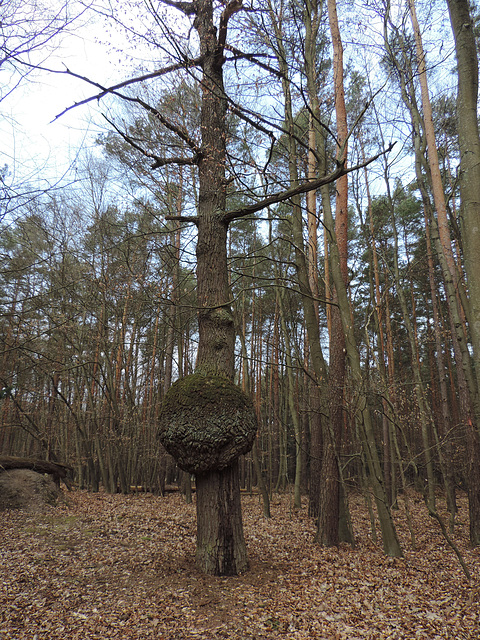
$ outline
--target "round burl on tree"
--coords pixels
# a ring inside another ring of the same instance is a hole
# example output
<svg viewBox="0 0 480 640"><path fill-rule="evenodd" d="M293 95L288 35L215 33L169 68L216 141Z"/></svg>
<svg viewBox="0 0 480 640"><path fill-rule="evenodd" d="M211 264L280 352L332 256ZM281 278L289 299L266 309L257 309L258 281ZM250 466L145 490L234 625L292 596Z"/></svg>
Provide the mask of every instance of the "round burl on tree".
<svg viewBox="0 0 480 640"><path fill-rule="evenodd" d="M197 474L227 468L239 455L247 453L251 449L257 429L257 420L252 401L240 388L225 378L195 373L185 377L174 383L166 395L159 416L159 437L164 447L176 460L179 467L188 472Z"/></svg>

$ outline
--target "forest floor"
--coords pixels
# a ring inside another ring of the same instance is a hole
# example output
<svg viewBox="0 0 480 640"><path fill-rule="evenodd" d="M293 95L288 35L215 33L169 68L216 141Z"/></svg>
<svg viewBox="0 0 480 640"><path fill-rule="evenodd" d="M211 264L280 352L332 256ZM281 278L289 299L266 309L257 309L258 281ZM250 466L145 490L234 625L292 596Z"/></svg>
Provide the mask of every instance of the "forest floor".
<svg viewBox="0 0 480 640"><path fill-rule="evenodd" d="M351 496L351 509L357 545L324 550L314 543L315 528L305 508L294 512L290 494L272 499L272 519L264 519L259 496L243 495L244 523L250 562L249 571L238 577L207 577L195 571L195 505L186 505L180 493L157 497L147 494L124 496L73 491L67 495L67 502L44 513L4 512L0 518L0 640L104 640L110 638L126 640L181 640L206 639L257 640L271 638L346 640L391 638L477 640L480 636L480 551L468 548L468 511L465 496L459 498L460 508L454 538L473 577L468 582L455 554L442 537L438 523L428 516L422 498L410 495L416 546L413 550L402 501L394 515L405 552L404 560L384 557L380 543L373 543L365 500L358 494Z"/></svg>

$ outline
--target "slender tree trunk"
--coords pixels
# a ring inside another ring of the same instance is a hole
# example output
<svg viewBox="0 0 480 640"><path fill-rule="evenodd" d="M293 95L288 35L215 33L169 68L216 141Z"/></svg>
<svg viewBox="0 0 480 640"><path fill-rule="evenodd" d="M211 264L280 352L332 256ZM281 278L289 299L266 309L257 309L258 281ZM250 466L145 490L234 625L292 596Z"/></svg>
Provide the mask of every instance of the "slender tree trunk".
<svg viewBox="0 0 480 640"><path fill-rule="evenodd" d="M308 261L309 281L311 290L314 297L314 306L318 323L319 321L319 289L318 266L318 254L317 223L316 201L317 193L315 189L307 193L307 220L308 242ZM316 148L316 133L313 124L313 117L310 113L309 122L309 141L308 164L308 178L313 180L317 174L316 160L314 152Z"/></svg>
<svg viewBox="0 0 480 640"><path fill-rule="evenodd" d="M421 35L416 15L414 0L408 0L415 37L423 109L424 113L422 122L426 140L428 159L429 179L437 214L436 223L439 241L439 258L442 268L445 282L450 314L455 327L461 355L457 359L457 364L463 368L471 397L472 402L477 394L478 385L474 379L473 373L470 365L470 356L466 345L465 336L461 334L462 324L462 315L461 306L471 325L470 314L470 304L461 285L461 278L455 260L452 248L449 225L439 163L427 80L425 54L423 48ZM420 135L420 125L415 122L416 129ZM419 143L419 134L415 141L417 148ZM412 114L419 121L419 113ZM480 413L476 418L480 421Z"/></svg>
<svg viewBox="0 0 480 640"><path fill-rule="evenodd" d="M331 315L330 349L329 368L329 423L324 438L324 456L322 462L322 472L320 510L316 540L324 546L336 546L339 541L340 493L340 480L339 458L344 417L344 390L346 370L345 343L341 314L347 311L350 317L350 310L340 309L338 302L338 294L335 287ZM345 105L343 75L343 48L338 21L336 0L328 0L328 15L333 47L333 63L335 108L337 128L337 160L345 162L347 157L347 144L348 130ZM345 288L348 281L347 257L348 253L348 179L346 175L336 182L336 194L335 231L340 269ZM324 208L331 205L326 203L327 189L322 191Z"/></svg>
<svg viewBox="0 0 480 640"><path fill-rule="evenodd" d="M437 300L437 292L434 275L433 252L431 244L429 214L425 210L425 223L428 266L433 318L433 330L435 342L436 354L435 360L438 374L439 384L440 405L439 418L439 425L440 435L443 442L442 450L443 449L446 468L445 486L447 499L447 506L453 519L456 509L456 502L455 493L454 474L452 466L453 462L453 452L452 441L449 431L452 420L449 407L447 384L447 371L444 359L444 346L442 343L441 328Z"/></svg>
<svg viewBox="0 0 480 640"><path fill-rule="evenodd" d="M420 370L420 366L417 343L413 324L410 315L405 294L401 280L398 262L398 237L395 218L394 205L390 193L388 180L386 180L390 207L392 228L394 240L394 255L393 253L395 283L398 297L410 345L411 353L411 360L415 390L420 420L422 440L426 464L427 476L427 498L429 509L435 512L435 486L433 469L432 448L432 444L429 439L428 427L430 414L426 399L425 392Z"/></svg>
<svg viewBox="0 0 480 640"><path fill-rule="evenodd" d="M383 548L386 554L393 557L401 557L403 554L400 546L391 514L385 489L383 474L378 454L377 445L370 409L365 392L359 353L353 329L347 292L340 267L341 262L336 243L335 231L333 218L329 209L324 208L324 222L330 238L332 277L336 288L341 314L343 329L346 340L346 349L352 377L352 383L358 394L358 424L362 439L362 444L369 469L369 480L376 503L382 535Z"/></svg>
<svg viewBox="0 0 480 640"><path fill-rule="evenodd" d="M295 253L295 262L304 312L305 321L312 364L319 390L322 406L326 408L326 391L327 369L321 346L318 321L315 306L309 279L309 270L304 243L302 214L300 197L296 196L292 201L292 229ZM278 51L278 62L284 76L282 83L284 97L285 117L286 125L290 131L294 133L294 122L292 101L289 78L289 73L281 26L277 21L272 7L270 6L271 15ZM297 150L295 138L292 134L288 139L288 154L289 174L291 185L298 184Z"/></svg>
<svg viewBox="0 0 480 640"><path fill-rule="evenodd" d="M473 402L476 425L469 419L467 425L470 527L470 543L475 546L480 546L480 445L479 438L480 416L480 227L480 141L477 110L478 106L478 65L477 44L468 0L448 0L450 18L455 39L458 79L457 112L460 150L461 158L460 189L462 208L462 234L471 312L470 331L472 340L476 379L476 386L473 398Z"/></svg>
<svg viewBox="0 0 480 640"><path fill-rule="evenodd" d="M256 440L253 445L252 453L253 463L257 479L257 485L262 496L264 517L271 518L270 505L270 498L262 470L257 443ZM243 362L244 364L242 384L242 390L251 396L251 377L248 368L248 362L245 335L244 331L240 330L239 335L241 343ZM257 417L260 423L260 406L256 406Z"/></svg>
<svg viewBox="0 0 480 640"><path fill-rule="evenodd" d="M310 443L309 454L310 458L309 481L309 494L308 515L313 518L318 518L320 505L320 494L321 488L320 484L321 472L321 465L323 454L323 440L322 417L322 398L318 386L314 383L312 383L309 399L310 423Z"/></svg>
<svg viewBox="0 0 480 640"><path fill-rule="evenodd" d="M272 421L273 461L272 468L271 487L277 489L281 483L282 471L282 462L283 458L282 453L282 428L280 418L280 362L279 358L280 344L280 334L279 327L280 321L279 316L278 301L275 308L273 340L274 341L273 348L272 385Z"/></svg>
<svg viewBox="0 0 480 640"><path fill-rule="evenodd" d="M462 421L466 428L469 459L467 474L472 476L469 480L469 505L471 527L476 528L479 534L473 533L472 544L478 544L475 539L480 541L480 490L480 442L478 436L478 426L480 417L477 413L478 403L473 403L474 410L472 414L471 401L478 397L478 379L471 368L471 359L463 330L462 310L472 326L472 322L469 302L463 290L452 250L449 227L438 160L432 114L427 83L425 57L413 0L409 0L410 13L414 29L424 114L422 118L416 105L414 90L408 97L406 89L407 84L406 72L397 65L400 74L403 98L411 114L415 135L415 164L417 177L423 200L428 201L429 197L424 181L422 169L426 169L434 199L437 217L432 216L432 238L436 243L437 253L444 279L450 321L452 328L452 340L457 368L457 378ZM428 165L426 165L424 156L425 146L428 146ZM425 134L425 141L421 139L422 130ZM407 75L412 76L409 69Z"/></svg>
<svg viewBox="0 0 480 640"><path fill-rule="evenodd" d="M286 314L286 310L284 302L284 292L281 286L277 291L280 311L281 325L285 346L285 355L288 386L287 396L289 409L294 428L295 446L295 469L294 492L294 508L301 509L301 472L302 468L301 445L301 430L300 419L295 399L296 395L293 368L292 351L289 333L285 320Z"/></svg>
<svg viewBox="0 0 480 640"><path fill-rule="evenodd" d="M423 118L431 180L433 195L437 212L440 238L447 262L452 277L456 280L457 271L451 245L450 233L446 206L436 143L433 120L433 116L429 93L426 69L426 59L416 13L415 0L408 0L408 4L415 37L416 52L423 110Z"/></svg>
<svg viewBox="0 0 480 640"><path fill-rule="evenodd" d="M389 380L385 363L387 359L385 343L382 298L375 227L373 217L371 194L367 168L365 167L364 174L367 198L368 220L371 241L371 270L373 274L373 281L371 285L373 292L372 296L375 302L375 325L378 338L378 368L384 388L382 399L383 465L385 484L385 489L389 502L389 507L396 503L395 481L395 475L392 467L393 453L391 426L393 419L391 408L393 404L391 397L391 392L393 380ZM362 157L365 161L363 140L361 140Z"/></svg>
<svg viewBox="0 0 480 640"><path fill-rule="evenodd" d="M305 25L305 67L310 110L309 125L308 178L313 179L317 174L317 165L316 154L323 148L323 133L320 127L320 106L317 91L317 67L316 60L318 31L321 24L322 4L314 0L307 2L307 10L304 17ZM324 437L324 422L322 418L323 393L317 385L312 390L310 397L310 442L309 505L308 510L311 517L318 518L320 507L321 477ZM313 190L307 193L308 257L309 281L312 294L314 298L314 306L317 325L319 322L319 290L318 267L317 206L316 208L317 192ZM331 329L330 316L330 306L327 300L327 315L329 334ZM326 267L326 291L329 295L328 283L328 257L325 261ZM314 337L307 327L307 336L308 342Z"/></svg>
<svg viewBox="0 0 480 640"><path fill-rule="evenodd" d="M166 349L165 376L164 381L164 393L166 393L172 384L172 379L175 343L175 336L177 328L177 313L179 294L178 287L179 279L180 257L180 243L181 237L179 225L171 231L171 241L174 248L174 254L172 274L171 294L170 292L171 303L168 308L167 316L168 322ZM176 205L177 215L181 215L181 211L183 198L183 175L180 171L180 183Z"/></svg>

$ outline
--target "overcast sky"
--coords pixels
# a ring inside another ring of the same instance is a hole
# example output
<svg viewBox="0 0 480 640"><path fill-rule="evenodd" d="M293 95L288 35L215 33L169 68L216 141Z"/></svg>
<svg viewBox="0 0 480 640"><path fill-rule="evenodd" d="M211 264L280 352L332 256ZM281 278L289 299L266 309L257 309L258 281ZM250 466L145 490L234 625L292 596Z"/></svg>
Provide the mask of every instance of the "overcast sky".
<svg viewBox="0 0 480 640"><path fill-rule="evenodd" d="M105 125L100 113L107 107L104 100L99 106L96 102L71 110L55 121L57 115L76 102L95 93L95 89L85 83L63 74L37 73L12 92L9 97L0 102L0 168L6 164L15 175L9 180L18 184L26 180L45 180L50 183L56 183L74 162L79 149L92 147L99 132ZM73 71L107 85L132 76L141 63L141 57L152 60L152 53L144 51L138 41L132 42L120 29L106 28L94 14L88 14L81 25L76 24L72 32L63 34L57 43L56 48L46 63L49 67L60 70L66 66ZM0 81L4 83L9 73L1 68ZM347 40L345 48L347 57L350 51L356 51ZM133 14L129 18L136 23L143 17ZM446 72L451 82L450 67L446 65ZM44 0L54 3L59 0Z"/></svg>
<svg viewBox="0 0 480 640"><path fill-rule="evenodd" d="M56 116L66 108L85 97L92 95L96 91L81 81L64 74L52 74L37 71L0 102L0 168L7 164L11 172L15 173L16 182L23 180L47 179L56 182L73 161L80 146L92 146L102 125L101 108L95 103L74 109L55 120ZM103 83L115 82L127 75L128 69L120 64L118 59L109 48L97 42L100 27L91 24L77 28L73 34L63 35L54 52L45 63L48 67L60 70L65 67ZM9 77L9 71L4 69L0 81Z"/></svg>

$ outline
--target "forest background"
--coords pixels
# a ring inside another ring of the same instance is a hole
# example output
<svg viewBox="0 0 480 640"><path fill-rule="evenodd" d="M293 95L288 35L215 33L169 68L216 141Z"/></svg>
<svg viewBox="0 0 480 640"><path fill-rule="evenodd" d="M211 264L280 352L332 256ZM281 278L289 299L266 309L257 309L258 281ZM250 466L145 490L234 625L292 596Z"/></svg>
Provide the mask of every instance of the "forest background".
<svg viewBox="0 0 480 640"><path fill-rule="evenodd" d="M412 485L424 493L429 512L436 516L437 488L444 488L453 531L457 489L468 491L471 544L480 545L479 345L479 262L475 247L477 213L471 214L466 162L479 135L467 136L461 110L469 96L457 97L457 85L475 90L479 69L461 67L454 7L467 9L466 31L477 50L477 8L466 2L290 2L213 3L212 18L222 50L226 99L225 176L229 284L235 323L235 381L252 397L260 427L252 452L240 458L240 484L247 489L259 485L267 512L271 493L293 487L294 506L300 508L302 493L309 495L309 514L318 519L317 541L328 545L353 538L348 516L348 489L362 488L371 508L376 501L386 553L401 554L388 522L398 494ZM2 92L2 104L26 82L54 76L82 85L80 98L57 108L61 119L96 102L105 127L83 151L80 147L71 170L52 175L44 166L25 175L25 149L18 150L1 172L0 303L0 448L3 454L40 457L72 464L80 488L129 493L132 487L162 493L168 483L179 482L189 496L190 473L181 472L159 442L157 421L163 400L173 381L194 372L197 355L196 234L201 159L202 55L194 13L211 2L128 2L117 8L107 3L9 3L3 6L1 71L11 79ZM133 72L113 85L57 63L51 52L66 34L88 27L88 19L105 28L95 46L105 45L114 59L127 59ZM132 46L131 53L119 51L118 34Z"/></svg>

